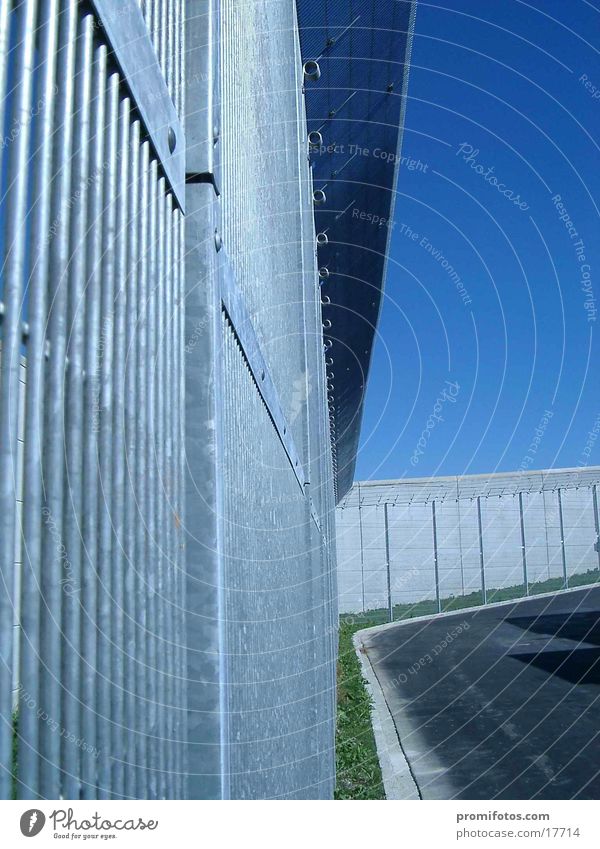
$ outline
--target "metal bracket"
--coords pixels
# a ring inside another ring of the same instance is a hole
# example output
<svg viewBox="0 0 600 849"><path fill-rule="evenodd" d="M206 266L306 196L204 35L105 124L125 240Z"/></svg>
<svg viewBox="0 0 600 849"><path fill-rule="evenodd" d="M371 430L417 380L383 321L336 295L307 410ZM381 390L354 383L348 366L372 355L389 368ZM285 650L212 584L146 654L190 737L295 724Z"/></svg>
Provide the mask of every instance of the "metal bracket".
<svg viewBox="0 0 600 849"><path fill-rule="evenodd" d="M298 482L303 491L308 480L279 399L277 391L261 349L252 321L246 307L243 295L234 278L233 272L224 252L222 252L223 262L220 271L222 305L230 321L254 380L289 460Z"/></svg>
<svg viewBox="0 0 600 849"><path fill-rule="evenodd" d="M317 513L315 509L313 500L311 496L307 495L309 506L310 514L313 521L318 531L322 536L321 524Z"/></svg>
<svg viewBox="0 0 600 849"><path fill-rule="evenodd" d="M219 196L221 183L219 139L221 131L220 124L220 15L219 0L185 0L186 30L186 131L188 136L187 159L187 182L209 182L214 186L215 194Z"/></svg>
<svg viewBox="0 0 600 849"><path fill-rule="evenodd" d="M128 87L136 109L140 115L145 129L180 208L185 212L185 156L186 144L183 129L171 98L140 8L136 0L122 0L118 5L112 0L91 0L91 6L106 36L107 43L121 72L124 84Z"/></svg>

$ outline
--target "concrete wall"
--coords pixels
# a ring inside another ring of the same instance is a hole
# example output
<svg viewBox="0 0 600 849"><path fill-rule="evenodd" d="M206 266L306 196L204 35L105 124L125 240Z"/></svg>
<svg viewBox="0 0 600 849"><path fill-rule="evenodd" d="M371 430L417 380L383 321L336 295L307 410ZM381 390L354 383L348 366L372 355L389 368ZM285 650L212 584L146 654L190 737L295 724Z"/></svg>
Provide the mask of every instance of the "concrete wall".
<svg viewBox="0 0 600 849"><path fill-rule="evenodd" d="M440 599L482 591L482 556L487 591L524 584L524 569L530 585L567 574L567 579L599 568L599 555L596 549L598 520L594 502L594 489L600 482L599 468L583 470L554 470L535 473L356 483L336 511L340 612L354 612L388 607L391 595L391 604L410 603L436 598L434 515L437 541L437 581ZM387 509L388 546L386 550L385 514ZM561 508L564 534L561 541L560 516ZM481 535L479 531L478 504L481 514ZM522 533L525 541L525 564L523 558ZM389 549L389 588L388 595L388 564L386 553Z"/></svg>

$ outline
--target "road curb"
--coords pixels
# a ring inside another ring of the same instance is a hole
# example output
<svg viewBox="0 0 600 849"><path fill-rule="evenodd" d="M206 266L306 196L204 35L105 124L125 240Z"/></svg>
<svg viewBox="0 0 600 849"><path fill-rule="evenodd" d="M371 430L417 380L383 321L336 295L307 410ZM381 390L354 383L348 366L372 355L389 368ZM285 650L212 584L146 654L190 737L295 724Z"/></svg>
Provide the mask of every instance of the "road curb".
<svg viewBox="0 0 600 849"><path fill-rule="evenodd" d="M544 593L534 594L516 599L471 606L444 612L427 614L422 616L404 619L400 619L362 629L354 635L367 636L394 628L425 621L457 617L469 613L503 607L513 606L521 602L566 595L572 593L592 590L600 587L600 581L575 587ZM350 616L354 614L344 614Z"/></svg>
<svg viewBox="0 0 600 849"><path fill-rule="evenodd" d="M353 635L353 643L361 668L362 674L366 682L366 688L372 700L371 719L386 797L389 800L420 800L419 790L401 745L394 722L382 690L363 645L361 635L367 632L363 631Z"/></svg>

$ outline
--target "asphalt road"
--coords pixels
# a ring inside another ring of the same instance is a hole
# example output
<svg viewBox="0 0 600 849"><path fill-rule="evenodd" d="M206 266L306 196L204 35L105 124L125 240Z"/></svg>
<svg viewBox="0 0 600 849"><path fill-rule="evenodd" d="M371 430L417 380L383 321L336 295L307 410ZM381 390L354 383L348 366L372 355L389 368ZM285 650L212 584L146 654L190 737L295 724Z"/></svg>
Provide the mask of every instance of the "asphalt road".
<svg viewBox="0 0 600 849"><path fill-rule="evenodd" d="M395 626L366 636L363 642L393 717L401 744L423 798L500 799L600 799L600 587L542 597Z"/></svg>

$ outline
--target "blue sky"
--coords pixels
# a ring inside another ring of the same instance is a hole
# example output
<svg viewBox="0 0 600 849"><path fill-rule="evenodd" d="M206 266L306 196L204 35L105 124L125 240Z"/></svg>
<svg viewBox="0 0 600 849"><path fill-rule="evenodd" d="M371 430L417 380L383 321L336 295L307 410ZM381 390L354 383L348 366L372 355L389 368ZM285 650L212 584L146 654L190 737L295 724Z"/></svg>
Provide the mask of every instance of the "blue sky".
<svg viewBox="0 0 600 849"><path fill-rule="evenodd" d="M444 0L439 4L418 2L403 150L385 297L368 387L356 478L362 480L600 464L600 385L598 361L600 326L600 8L585 0L487 0Z"/></svg>

